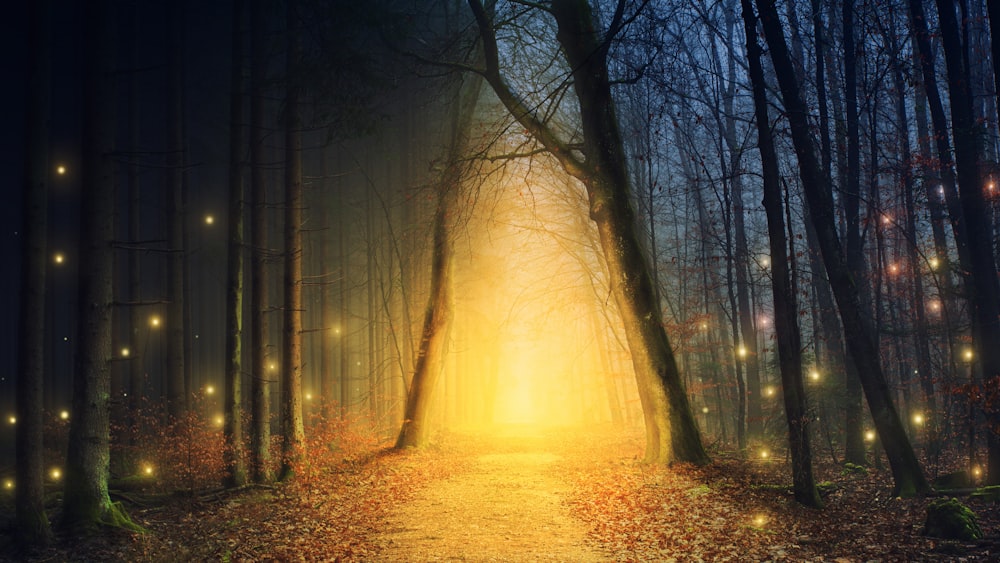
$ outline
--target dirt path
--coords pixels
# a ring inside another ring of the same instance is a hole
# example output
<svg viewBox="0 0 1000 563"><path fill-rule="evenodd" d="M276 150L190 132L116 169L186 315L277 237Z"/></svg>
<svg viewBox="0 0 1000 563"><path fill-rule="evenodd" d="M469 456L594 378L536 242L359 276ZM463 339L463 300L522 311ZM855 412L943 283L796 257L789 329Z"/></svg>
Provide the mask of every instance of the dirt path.
<svg viewBox="0 0 1000 563"><path fill-rule="evenodd" d="M392 561L469 561L484 562L507 561L562 561L585 562L603 561L608 558L587 543L585 525L571 514L567 501L571 486L560 478L559 465L563 456L545 436L516 429L508 429L482 446L465 469L420 491L414 498L398 507L387 519L382 536L375 541L384 547L379 560Z"/></svg>

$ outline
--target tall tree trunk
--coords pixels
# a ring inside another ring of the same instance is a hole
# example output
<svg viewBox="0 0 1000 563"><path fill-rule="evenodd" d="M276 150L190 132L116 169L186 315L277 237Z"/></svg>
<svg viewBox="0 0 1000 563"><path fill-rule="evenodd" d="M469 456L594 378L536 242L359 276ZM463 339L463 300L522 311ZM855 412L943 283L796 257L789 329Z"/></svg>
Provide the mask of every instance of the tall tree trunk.
<svg viewBox="0 0 1000 563"><path fill-rule="evenodd" d="M100 523L135 528L118 504L112 504L108 493L110 428L109 424L110 364L112 360L111 325L115 188L113 156L114 142L114 59L115 14L110 0L96 0L85 10L83 70L83 116L81 146L83 150L81 157L80 264L78 288L78 331L79 345L73 377L72 419L70 424L65 477L62 525L73 533L94 531Z"/></svg>
<svg viewBox="0 0 1000 563"><path fill-rule="evenodd" d="M763 203L767 218L769 245L771 256L771 277L775 311L774 322L792 464L793 486L796 500L806 506L821 507L822 503L815 484L812 468L807 409L802 374L801 340L798 319L796 291L793 275L789 267L789 252L785 249L786 240L795 240L786 229L783 216L782 194L777 156L772 137L767 107L766 85L757 38L757 23L750 0L741 0L746 38L747 56L754 101L759 150L761 154L763 185Z"/></svg>
<svg viewBox="0 0 1000 563"><path fill-rule="evenodd" d="M287 95L285 109L285 147L286 159L284 240L285 244L284 293L284 349L281 372L282 438L282 479L288 478L305 454L305 441L302 408L302 234L303 208L301 119L299 115L300 79L298 75L302 50L296 0L289 0L287 6Z"/></svg>
<svg viewBox="0 0 1000 563"><path fill-rule="evenodd" d="M857 80L856 46L854 40L854 0L844 0L842 8L844 45L844 83L846 118L847 165L842 198L846 223L846 254L847 266L856 279L861 307L866 310L871 308L871 299L864 283L866 268L860 221L860 141L857 91L858 87ZM857 464L866 464L864 445L862 439L863 430L862 421L863 414L860 375L856 370L849 370L846 377L844 390L845 440L845 461Z"/></svg>
<svg viewBox="0 0 1000 563"><path fill-rule="evenodd" d="M30 63L26 98L25 149L22 226L22 260L18 333L16 459L16 536L19 543L28 546L48 544L53 538L44 506L43 460L43 401L45 317L46 313L45 290L47 259L47 230L49 170L49 139L51 86L50 3L46 0L40 0L29 5L28 22Z"/></svg>
<svg viewBox="0 0 1000 563"><path fill-rule="evenodd" d="M133 72L129 79L127 110L128 114L128 148L133 153L129 155L127 167L128 203L128 240L132 246L127 255L127 263L129 291L128 296L131 303L129 309L129 357L128 416L130 431L126 433L127 440L133 440L138 438L137 420L145 392L145 378L142 355L146 353L145 346L140 346L139 332L143 324L142 318L143 308L138 305L142 300L141 255L139 250L141 226L139 168L138 164L139 136L139 83L137 74ZM138 10L131 6L131 46L130 64L133 69L138 68L139 36L136 30L138 26Z"/></svg>
<svg viewBox="0 0 1000 563"><path fill-rule="evenodd" d="M479 1L469 0L478 25L486 60L485 77L511 115L560 162L566 172L578 179L587 188L591 218L596 224L609 271L611 291L623 319L646 421L646 461L663 463L677 461L704 463L707 459L677 364L663 325L662 316L652 285L649 260L641 246L635 227L635 216L629 191L627 166L611 93L607 69L607 53L610 44L598 34L589 4L584 0L554 0L550 9L558 25L557 38L572 74L574 91L582 127L582 158L567 146L543 120L512 91L500 73L498 48L492 22ZM613 37L623 23L625 3L619 2L607 33Z"/></svg>
<svg viewBox="0 0 1000 563"><path fill-rule="evenodd" d="M905 496L930 492L929 487L897 412L880 362L874 333L862 310L858 292L847 264L836 231L831 187L825 180L816 157L806 112L793 71L780 21L773 0L756 0L790 125L803 187L810 212L815 223L825 265L840 312L845 332L846 342L852 361L856 363L870 410L890 463L895 483L894 494Z"/></svg>
<svg viewBox="0 0 1000 563"><path fill-rule="evenodd" d="M434 227L432 247L431 286L413 376L407 395L401 428L395 444L395 448L418 447L426 445L429 423L429 409L436 385L442 371L449 329L453 316L452 289L452 268L453 250L451 236L456 204L460 194L465 166L462 157L468 145L472 119L479 100L482 82L480 77L473 75L464 77L459 88L459 105L453 121L448 161L439 184L438 201L433 223Z"/></svg>
<svg viewBox="0 0 1000 563"><path fill-rule="evenodd" d="M184 277L185 247L184 171L183 52L183 1L167 1L168 54L167 102L168 142L169 151L167 188L168 192L167 219L168 238L167 307L166 323L167 339L167 387L168 413L176 421L187 411L188 391L185 379L185 330Z"/></svg>
<svg viewBox="0 0 1000 563"><path fill-rule="evenodd" d="M251 301L252 326L251 339L252 356L251 377L251 440L252 474L254 482L268 482L272 480L270 445L270 377L268 361L268 310L267 249L268 245L267 224L267 197L264 141L266 133L263 121L266 90L266 60L264 0L251 0L251 99L250 122L251 188L251 275L252 280Z"/></svg>
<svg viewBox="0 0 1000 563"><path fill-rule="evenodd" d="M955 146L955 158L961 206L966 226L966 242L971 258L971 293L968 297L972 316L974 346L977 351L982 381L992 383L994 378L1000 378L1000 303L1000 287L993 250L993 231L979 167L979 153L978 130L973 117L968 68L963 57L954 3L943 0L937 0L942 41L946 63L951 103L952 130ZM987 484L1000 484L1000 437L993 429L1000 419L1000 409L991 406L988 440L989 458Z"/></svg>
<svg viewBox="0 0 1000 563"><path fill-rule="evenodd" d="M245 4L243 0L236 0L233 8L230 99L230 137L228 201L229 207L228 219L226 319L225 358L224 424L226 477L225 486L239 487L247 483L246 454L244 445L242 368L243 364L243 346L244 249L244 210L243 157L245 147L242 124L244 116L243 43L243 16Z"/></svg>

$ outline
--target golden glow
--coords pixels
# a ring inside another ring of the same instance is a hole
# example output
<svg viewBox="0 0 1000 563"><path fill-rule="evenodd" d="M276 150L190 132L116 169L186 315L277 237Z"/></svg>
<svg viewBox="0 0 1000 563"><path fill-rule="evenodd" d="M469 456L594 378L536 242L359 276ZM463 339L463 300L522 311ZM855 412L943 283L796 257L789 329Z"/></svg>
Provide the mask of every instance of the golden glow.
<svg viewBox="0 0 1000 563"><path fill-rule="evenodd" d="M815 381L819 381L821 377L820 373L816 370L815 369L810 371L809 376L810 380Z"/></svg>
<svg viewBox="0 0 1000 563"><path fill-rule="evenodd" d="M10 415L8 418L8 420L9 424L14 425L17 423L17 419L15 415Z"/></svg>
<svg viewBox="0 0 1000 563"><path fill-rule="evenodd" d="M894 263L889 266L889 272L894 275L899 273L899 266Z"/></svg>
<svg viewBox="0 0 1000 563"><path fill-rule="evenodd" d="M62 410L59 415L60 419L63 420L68 420L70 416L70 415L69 411L65 410Z"/></svg>
<svg viewBox="0 0 1000 563"><path fill-rule="evenodd" d="M269 362L268 368L270 371L274 371L278 368L277 367L276 363L272 362L270 364Z"/></svg>
<svg viewBox="0 0 1000 563"><path fill-rule="evenodd" d="M760 263L762 268L768 268L770 265L770 260L768 256L765 256L760 259Z"/></svg>
<svg viewBox="0 0 1000 563"><path fill-rule="evenodd" d="M143 475L148 476L152 476L154 473L154 468L152 464L147 463L143 465L142 471Z"/></svg>
<svg viewBox="0 0 1000 563"><path fill-rule="evenodd" d="M974 477L978 479L982 475L982 471L980 467L977 465L972 467L972 474Z"/></svg>
<svg viewBox="0 0 1000 563"><path fill-rule="evenodd" d="M313 397L312 393L308 392L305 395L305 400L310 401L314 398Z"/></svg>
<svg viewBox="0 0 1000 563"><path fill-rule="evenodd" d="M770 458L770 452L766 449L762 449L759 453L759 455L762 460L766 460Z"/></svg>
<svg viewBox="0 0 1000 563"><path fill-rule="evenodd" d="M12 490L14 487L14 481L11 479L5 479L4 482L4 488L7 490Z"/></svg>
<svg viewBox="0 0 1000 563"><path fill-rule="evenodd" d="M61 469L59 468L52 468L49 473L50 478L53 480L57 480L61 479L62 475Z"/></svg>
<svg viewBox="0 0 1000 563"><path fill-rule="evenodd" d="M225 420L224 416L220 414L221 415L216 415L214 418L214 422L216 426L221 427L225 424Z"/></svg>
<svg viewBox="0 0 1000 563"><path fill-rule="evenodd" d="M968 362L972 361L974 357L974 353L972 349L970 348L965 348L962 355L964 361Z"/></svg>
<svg viewBox="0 0 1000 563"><path fill-rule="evenodd" d="M930 301L928 305L930 310L935 313L940 312L941 308L941 302L935 299Z"/></svg>
<svg viewBox="0 0 1000 563"><path fill-rule="evenodd" d="M205 388L205 394L208 395L212 395L215 393L215 389L213 385L207 385Z"/></svg>
<svg viewBox="0 0 1000 563"><path fill-rule="evenodd" d="M876 432L872 430L867 430L865 433L864 437L865 441L870 442L874 442L876 438Z"/></svg>
<svg viewBox="0 0 1000 563"><path fill-rule="evenodd" d="M935 270L939 267L940 263L937 257L932 257L929 261L929 266L931 270Z"/></svg>
<svg viewBox="0 0 1000 563"><path fill-rule="evenodd" d="M707 414L711 411L710 410L707 406L702 408L702 413Z"/></svg>
<svg viewBox="0 0 1000 563"><path fill-rule="evenodd" d="M204 220L207 226L208 225L213 225L215 221L215 219L213 215L209 214L205 216Z"/></svg>
<svg viewBox="0 0 1000 563"><path fill-rule="evenodd" d="M886 214L885 213L882 217L882 224L887 225L891 224L892 220L890 215Z"/></svg>
<svg viewBox="0 0 1000 563"><path fill-rule="evenodd" d="M741 358L745 358L748 354L747 350L744 346L740 346L737 351L738 356Z"/></svg>
<svg viewBox="0 0 1000 563"><path fill-rule="evenodd" d="M53 260L55 264L60 265L64 263L65 261L65 257L63 253L59 252L58 252L53 255Z"/></svg>
<svg viewBox="0 0 1000 563"><path fill-rule="evenodd" d="M766 515L762 514L757 514L753 516L753 526L759 528L764 527L768 523L768 519Z"/></svg>
<svg viewBox="0 0 1000 563"><path fill-rule="evenodd" d="M130 356L130 349L127 347L123 347L120 352L121 356L124 358L126 358Z"/></svg>
<svg viewBox="0 0 1000 563"><path fill-rule="evenodd" d="M765 390L765 395L769 397L773 397L775 395L776 391L774 387L772 386L768 386Z"/></svg>
<svg viewBox="0 0 1000 563"><path fill-rule="evenodd" d="M56 168L56 173L59 175L65 175L67 171L67 169L65 165L58 165Z"/></svg>
<svg viewBox="0 0 1000 563"><path fill-rule="evenodd" d="M155 315L154 315L150 317L150 323L151 327L156 328L157 328L161 326L161 320L159 316Z"/></svg>
<svg viewBox="0 0 1000 563"><path fill-rule="evenodd" d="M917 413L913 415L912 420L914 424L919 425L923 425L925 421L924 417L921 413Z"/></svg>

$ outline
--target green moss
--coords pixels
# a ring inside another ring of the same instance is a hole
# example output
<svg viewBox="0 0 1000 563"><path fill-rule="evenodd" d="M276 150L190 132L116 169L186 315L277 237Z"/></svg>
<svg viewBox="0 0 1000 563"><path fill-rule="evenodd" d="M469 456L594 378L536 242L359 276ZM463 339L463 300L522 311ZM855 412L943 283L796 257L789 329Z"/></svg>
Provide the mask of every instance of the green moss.
<svg viewBox="0 0 1000 563"><path fill-rule="evenodd" d="M972 492L969 496L983 499L994 503L1000 501L1000 485L993 485L980 488Z"/></svg>
<svg viewBox="0 0 1000 563"><path fill-rule="evenodd" d="M927 508L927 517L923 533L928 536L949 539L968 541L980 539L983 535L974 512L954 498L938 499L930 503Z"/></svg>
<svg viewBox="0 0 1000 563"><path fill-rule="evenodd" d="M858 475L867 475L868 470L865 466L856 464L850 462L846 462L843 467L841 471L841 476Z"/></svg>
<svg viewBox="0 0 1000 563"><path fill-rule="evenodd" d="M968 471L963 470L955 472L941 475L934 479L932 483L933 489L941 491L959 489L965 489L973 486L973 479Z"/></svg>
<svg viewBox="0 0 1000 563"><path fill-rule="evenodd" d="M123 529L138 533L147 533L146 529L135 523L125 511L120 502L113 502L105 512L102 518L97 521L100 525Z"/></svg>

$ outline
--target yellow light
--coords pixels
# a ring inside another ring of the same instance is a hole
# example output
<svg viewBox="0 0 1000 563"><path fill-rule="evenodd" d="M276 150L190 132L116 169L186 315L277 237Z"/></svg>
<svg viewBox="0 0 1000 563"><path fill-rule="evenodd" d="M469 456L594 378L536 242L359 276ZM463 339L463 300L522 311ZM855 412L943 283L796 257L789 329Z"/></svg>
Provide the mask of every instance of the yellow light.
<svg viewBox="0 0 1000 563"><path fill-rule="evenodd" d="M8 420L9 424L14 425L17 423L17 419L15 415L10 415L8 418Z"/></svg>
<svg viewBox="0 0 1000 563"><path fill-rule="evenodd" d="M766 396L771 397L775 395L775 388L772 386L768 386L765 390L765 392Z"/></svg>
<svg viewBox="0 0 1000 563"><path fill-rule="evenodd" d="M214 224L214 216L210 214L205 216L205 224L210 225Z"/></svg>
<svg viewBox="0 0 1000 563"><path fill-rule="evenodd" d="M14 487L14 481L11 479L5 479L4 482L4 488L8 490L12 490Z"/></svg>
<svg viewBox="0 0 1000 563"><path fill-rule="evenodd" d="M67 171L67 169L65 165L58 165L56 168L56 173L59 175L65 175Z"/></svg>
<svg viewBox="0 0 1000 563"><path fill-rule="evenodd" d="M982 472L981 468L977 465L972 468L972 473L974 477L978 478L981 476Z"/></svg>
<svg viewBox="0 0 1000 563"><path fill-rule="evenodd" d="M939 312L941 308L941 303L937 300L933 300L929 302L929 306L932 312Z"/></svg>
<svg viewBox="0 0 1000 563"><path fill-rule="evenodd" d="M308 401L310 401L313 399L313 395L310 393L306 393L305 395L305 399Z"/></svg>
<svg viewBox="0 0 1000 563"><path fill-rule="evenodd" d="M702 408L702 413L707 414L710 412L708 407L707 406Z"/></svg>
<svg viewBox="0 0 1000 563"><path fill-rule="evenodd" d="M150 325L154 328L158 328L161 324L161 320L159 316L155 315L154 315L150 317Z"/></svg>
<svg viewBox="0 0 1000 563"><path fill-rule="evenodd" d="M274 371L278 368L277 367L276 364L272 362L273 363L269 363L268 368L269 370Z"/></svg>
<svg viewBox="0 0 1000 563"><path fill-rule="evenodd" d="M768 521L767 516L763 514L758 514L753 517L753 525L758 528L762 527L766 525Z"/></svg>
<svg viewBox="0 0 1000 563"><path fill-rule="evenodd" d="M334 334L337 335L341 334L341 330L339 327L335 327L337 328L334 328Z"/></svg>
<svg viewBox="0 0 1000 563"><path fill-rule="evenodd" d="M814 381L818 381L820 378L820 373L816 370L812 370L809 374L809 378Z"/></svg>
<svg viewBox="0 0 1000 563"><path fill-rule="evenodd" d="M60 419L63 420L68 420L70 415L69 411L66 410L62 410L59 415Z"/></svg>
<svg viewBox="0 0 1000 563"><path fill-rule="evenodd" d="M876 435L875 431L871 430L867 430L865 433L864 437L865 441L870 442L872 442L876 439Z"/></svg>
<svg viewBox="0 0 1000 563"><path fill-rule="evenodd" d="M121 357L126 358L130 356L130 349L127 347L123 347L121 350Z"/></svg>
<svg viewBox="0 0 1000 563"><path fill-rule="evenodd" d="M899 272L899 268L897 264L892 264L889 266L889 270L891 274L896 274Z"/></svg>
<svg viewBox="0 0 1000 563"><path fill-rule="evenodd" d="M214 418L214 422L217 426L221 426L220 427L224 425L225 420L223 415L218 415Z"/></svg>
<svg viewBox="0 0 1000 563"><path fill-rule="evenodd" d="M142 471L144 475L149 476L153 475L154 471L154 467L150 464L146 463L148 464L144 464L143 469Z"/></svg>
<svg viewBox="0 0 1000 563"><path fill-rule="evenodd" d="M935 270L937 269L939 265L939 261L937 257L934 257L929 260L929 266L931 270Z"/></svg>
<svg viewBox="0 0 1000 563"><path fill-rule="evenodd" d="M703 322L700 326L701 330L708 330L709 326L708 323Z"/></svg>
<svg viewBox="0 0 1000 563"><path fill-rule="evenodd" d="M62 474L60 469L58 468L52 468L50 471L50 476L52 480L57 480L61 479Z"/></svg>
<svg viewBox="0 0 1000 563"><path fill-rule="evenodd" d="M884 215L883 214L882 219L883 224L887 225L891 223L891 217L888 215Z"/></svg>
<svg viewBox="0 0 1000 563"><path fill-rule="evenodd" d="M215 389L213 385L207 385L205 388L205 392L207 395L211 395L215 393Z"/></svg>
<svg viewBox="0 0 1000 563"><path fill-rule="evenodd" d="M762 449L759 454L761 459L765 460L769 459L770 455L769 451L765 449Z"/></svg>
<svg viewBox="0 0 1000 563"><path fill-rule="evenodd" d="M55 264L63 264L65 260L65 255L61 253L57 253L53 255L53 260Z"/></svg>
<svg viewBox="0 0 1000 563"><path fill-rule="evenodd" d="M925 421L924 417L921 413L917 413L913 415L912 419L915 425L923 425Z"/></svg>
<svg viewBox="0 0 1000 563"><path fill-rule="evenodd" d="M765 268L769 267L770 263L769 257L766 256L761 258L760 263L763 268Z"/></svg>
<svg viewBox="0 0 1000 563"><path fill-rule="evenodd" d="M743 358L747 356L747 350L744 346L740 346L737 352L739 357Z"/></svg>
<svg viewBox="0 0 1000 563"><path fill-rule="evenodd" d="M970 348L966 348L963 352L963 358L966 362L970 362L972 361L974 357L974 353L972 349Z"/></svg>

